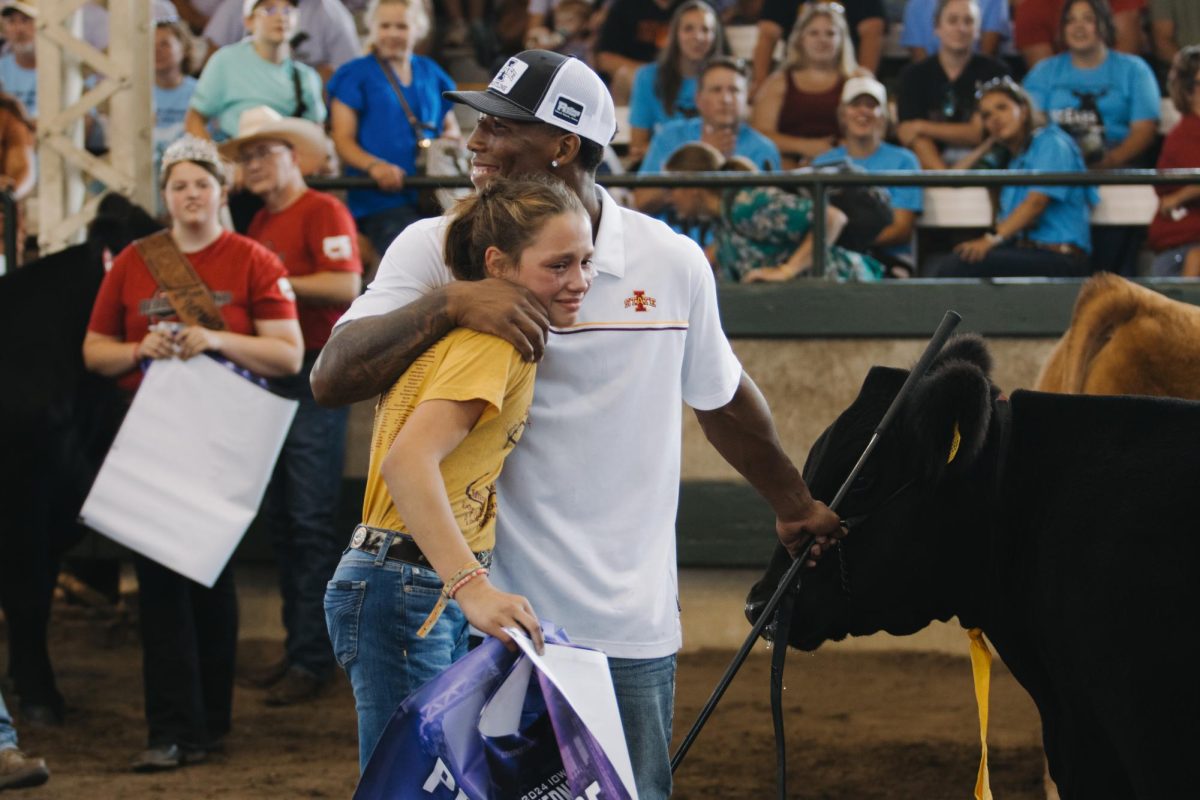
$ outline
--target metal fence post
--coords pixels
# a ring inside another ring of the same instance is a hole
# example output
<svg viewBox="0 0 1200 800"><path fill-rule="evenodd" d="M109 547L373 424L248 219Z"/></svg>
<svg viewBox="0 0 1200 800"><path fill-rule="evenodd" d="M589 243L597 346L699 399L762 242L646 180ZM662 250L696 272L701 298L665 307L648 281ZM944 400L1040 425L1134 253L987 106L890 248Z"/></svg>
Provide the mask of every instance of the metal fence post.
<svg viewBox="0 0 1200 800"><path fill-rule="evenodd" d="M18 234L17 203L12 193L7 190L0 190L0 204L2 208L4 227L4 264L0 274L14 271L18 265Z"/></svg>
<svg viewBox="0 0 1200 800"><path fill-rule="evenodd" d="M813 202L812 221L813 248L811 274L816 278L821 278L825 276L826 262L826 213L827 203L826 184L821 181L817 181L812 184L812 198Z"/></svg>

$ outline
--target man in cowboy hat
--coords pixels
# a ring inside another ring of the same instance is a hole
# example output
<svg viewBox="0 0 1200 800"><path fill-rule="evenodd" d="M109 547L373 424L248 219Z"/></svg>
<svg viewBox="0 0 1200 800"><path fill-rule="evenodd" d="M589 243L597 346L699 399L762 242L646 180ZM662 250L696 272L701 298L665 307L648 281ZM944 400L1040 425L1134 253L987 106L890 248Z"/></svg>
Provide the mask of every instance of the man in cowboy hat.
<svg viewBox="0 0 1200 800"><path fill-rule="evenodd" d="M416 221L402 232L384 256L377 279L340 322L311 378L323 403L364 399L391 385L413 359L457 325L499 335L532 360L541 357L529 425L499 480L498 528L492 579L506 590L519 592L577 642L607 653L639 795L644 800L663 800L671 794L669 752L676 654L681 644L675 553L675 524L681 461L682 404L691 404L709 441L772 504L781 540L795 548L811 534L821 539L839 533L838 517L812 497L799 472L784 453L764 399L735 356L721 328L713 273L699 245L650 217L619 206L595 181L596 169L617 128L612 98L598 75L579 60L543 50L529 50L510 58L484 91L449 92L446 96L481 113L467 146L473 153L471 177L478 188L497 178L533 173L553 175L577 193L593 222L596 278L575 325L548 338L545 309L505 281L454 282L440 255L447 217Z"/></svg>
<svg viewBox="0 0 1200 800"><path fill-rule="evenodd" d="M303 177L321 167L330 148L321 126L300 118L285 118L266 105L243 111L236 136L220 145L220 154L240 164L245 188L265 203L252 219L247 234L277 254L284 263L295 294L306 353L300 374L278 382L281 390L301 402L264 500L263 512L279 561L284 622L287 634L285 657L249 677L254 684L272 687L265 700L273 706L299 702L314 696L336 667L324 622L323 601L326 582L334 571L344 545L333 524L344 455L347 409L321 409L313 400L307 376L334 323L360 293L362 269L355 225L346 207L330 195L308 188Z"/></svg>

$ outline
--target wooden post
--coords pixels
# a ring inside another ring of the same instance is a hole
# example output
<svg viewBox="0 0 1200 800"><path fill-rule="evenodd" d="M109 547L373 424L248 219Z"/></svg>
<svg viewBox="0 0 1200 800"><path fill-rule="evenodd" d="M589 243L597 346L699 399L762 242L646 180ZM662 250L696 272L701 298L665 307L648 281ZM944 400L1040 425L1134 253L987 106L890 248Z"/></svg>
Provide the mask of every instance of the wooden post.
<svg viewBox="0 0 1200 800"><path fill-rule="evenodd" d="M153 63L151 3L141 0L109 0L110 40L109 54L95 50L82 37L80 8L86 0L40 0L37 23L38 121L37 134L39 161L38 194L40 251L49 254L80 240L98 202L95 183L125 195L147 208L153 208L152 163L153 111L152 107ZM109 154L100 159L83 148L84 118L107 105ZM97 77L94 86L82 94L84 69Z"/></svg>

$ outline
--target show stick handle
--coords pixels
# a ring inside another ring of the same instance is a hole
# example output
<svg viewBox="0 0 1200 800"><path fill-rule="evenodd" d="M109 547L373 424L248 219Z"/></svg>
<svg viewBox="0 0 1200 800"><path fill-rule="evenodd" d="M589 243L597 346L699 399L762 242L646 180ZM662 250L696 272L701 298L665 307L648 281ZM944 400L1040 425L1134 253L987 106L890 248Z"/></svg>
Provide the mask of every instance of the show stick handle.
<svg viewBox="0 0 1200 800"><path fill-rule="evenodd" d="M881 435L888 427L913 385L923 377L933 360L942 349L948 339L962 319L961 315L952 310L947 310L928 344L923 354L911 370L895 399L875 429L876 435Z"/></svg>

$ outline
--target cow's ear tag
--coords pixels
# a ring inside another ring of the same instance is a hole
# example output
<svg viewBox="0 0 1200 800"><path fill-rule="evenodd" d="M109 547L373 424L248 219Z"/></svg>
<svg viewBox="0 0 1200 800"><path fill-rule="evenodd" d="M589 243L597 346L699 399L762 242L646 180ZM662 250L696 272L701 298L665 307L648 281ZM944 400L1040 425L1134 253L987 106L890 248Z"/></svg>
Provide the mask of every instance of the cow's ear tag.
<svg viewBox="0 0 1200 800"><path fill-rule="evenodd" d="M961 435L957 421L956 420L953 430L953 436L946 464L953 462L959 450L961 443Z"/></svg>

